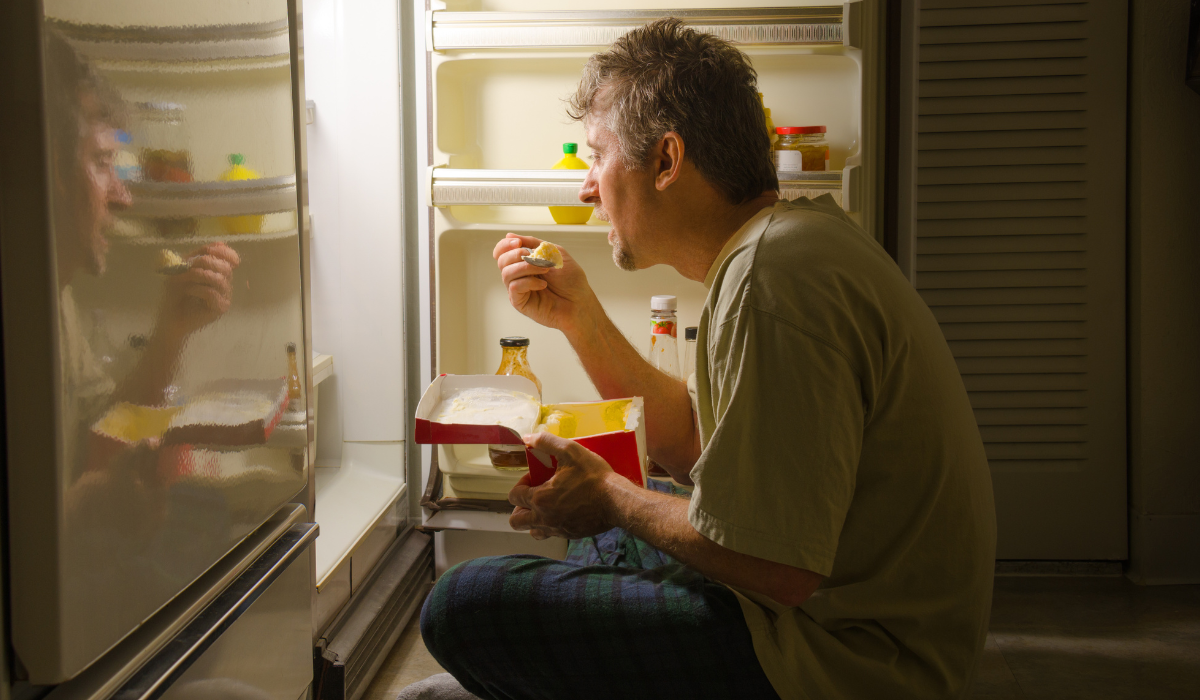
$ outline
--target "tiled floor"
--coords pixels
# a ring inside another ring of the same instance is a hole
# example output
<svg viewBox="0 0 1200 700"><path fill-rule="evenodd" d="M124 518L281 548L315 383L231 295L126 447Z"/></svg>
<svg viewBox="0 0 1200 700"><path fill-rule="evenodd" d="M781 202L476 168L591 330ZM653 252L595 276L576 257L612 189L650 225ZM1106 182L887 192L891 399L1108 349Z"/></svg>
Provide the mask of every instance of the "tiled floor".
<svg viewBox="0 0 1200 700"><path fill-rule="evenodd" d="M1200 699L1200 585L1141 587L1121 577L999 577L996 581L991 628L975 687L974 698L992 700L1039 699L1052 700ZM403 686L442 671L425 649L414 621L404 633L365 695L365 700L391 700Z"/></svg>

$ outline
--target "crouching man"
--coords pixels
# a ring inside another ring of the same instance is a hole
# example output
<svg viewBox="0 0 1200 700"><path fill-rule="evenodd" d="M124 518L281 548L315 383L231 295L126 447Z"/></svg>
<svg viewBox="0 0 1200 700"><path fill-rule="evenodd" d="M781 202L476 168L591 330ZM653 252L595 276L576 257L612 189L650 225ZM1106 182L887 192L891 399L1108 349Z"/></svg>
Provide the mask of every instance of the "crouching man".
<svg viewBox="0 0 1200 700"><path fill-rule="evenodd" d="M610 223L614 263L629 272L664 263L709 289L700 322L696 372L686 385L652 368L614 326L567 250L563 269L536 268L520 260L539 240L508 234L494 253L513 307L538 322L564 333L603 398L644 396L649 452L679 482L695 484L691 500L637 487L614 473L600 457L570 441L539 433L526 442L557 457L561 466L549 483L514 487L512 525L536 536L573 538L566 562L531 556L486 557L455 566L440 579L422 611L422 634L432 654L468 691L484 698L953 698L965 695L984 642L991 598L995 533L991 480L981 440L957 367L934 317L882 248L827 197L780 202L753 71L745 55L722 40L664 19L631 32L588 62L571 113L584 124L595 159L579 197Z"/></svg>

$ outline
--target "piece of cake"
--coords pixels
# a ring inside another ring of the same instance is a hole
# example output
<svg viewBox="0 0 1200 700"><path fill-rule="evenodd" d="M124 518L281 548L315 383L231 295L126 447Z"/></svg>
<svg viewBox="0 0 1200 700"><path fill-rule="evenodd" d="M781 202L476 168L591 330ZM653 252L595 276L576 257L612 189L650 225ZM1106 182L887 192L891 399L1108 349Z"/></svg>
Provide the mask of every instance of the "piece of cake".
<svg viewBox="0 0 1200 700"><path fill-rule="evenodd" d="M556 245L547 241L543 241L531 255L533 258L552 262L555 269L559 269L565 266L561 252Z"/></svg>

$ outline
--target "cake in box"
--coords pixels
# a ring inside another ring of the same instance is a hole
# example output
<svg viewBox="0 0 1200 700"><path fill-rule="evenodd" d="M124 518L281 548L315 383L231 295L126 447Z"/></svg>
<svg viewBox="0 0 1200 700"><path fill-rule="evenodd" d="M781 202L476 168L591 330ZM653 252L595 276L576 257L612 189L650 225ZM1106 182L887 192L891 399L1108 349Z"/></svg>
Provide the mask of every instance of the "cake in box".
<svg viewBox="0 0 1200 700"><path fill-rule="evenodd" d="M440 375L428 387L416 409L416 443L438 445L438 467L444 479L438 494L431 475L430 501L476 508L488 507L471 501L506 503L508 492L527 470L501 470L491 465L486 445L522 445L522 435L541 430L574 440L603 457L616 471L637 484L645 486L645 435L642 421L643 405L641 397L593 402L542 404L536 399L537 389L531 381L521 376L488 375ZM534 484L543 483L553 475L558 463L549 454L526 448L528 471Z"/></svg>

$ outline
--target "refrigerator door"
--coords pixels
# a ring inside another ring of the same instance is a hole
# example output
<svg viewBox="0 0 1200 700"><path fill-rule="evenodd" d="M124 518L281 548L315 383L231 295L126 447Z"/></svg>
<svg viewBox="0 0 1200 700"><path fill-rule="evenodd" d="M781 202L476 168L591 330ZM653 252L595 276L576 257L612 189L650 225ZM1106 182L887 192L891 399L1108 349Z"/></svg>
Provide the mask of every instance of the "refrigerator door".
<svg viewBox="0 0 1200 700"><path fill-rule="evenodd" d="M307 484L305 393L309 351L305 344L297 204L292 28L287 0L247 0L237 3L153 3L118 0L90 2L15 0L0 41L9 48L3 113L16 115L0 138L7 173L23 173L3 201L2 265L13 644L33 683L57 683L76 675L184 589Z"/></svg>

